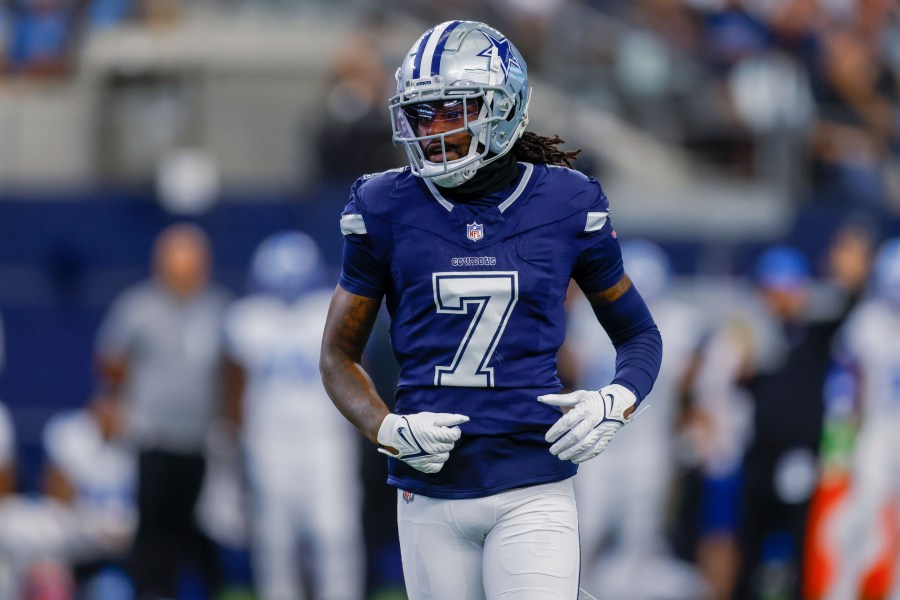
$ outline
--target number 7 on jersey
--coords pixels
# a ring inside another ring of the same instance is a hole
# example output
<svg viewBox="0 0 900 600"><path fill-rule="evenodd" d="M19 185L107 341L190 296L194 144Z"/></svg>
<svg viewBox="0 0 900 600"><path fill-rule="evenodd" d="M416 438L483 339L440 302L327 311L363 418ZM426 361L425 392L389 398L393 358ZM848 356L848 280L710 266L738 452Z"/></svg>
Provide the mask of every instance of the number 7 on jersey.
<svg viewBox="0 0 900 600"><path fill-rule="evenodd" d="M493 367L487 366L497 346L518 298L518 272L489 271L477 272L455 272L433 273L434 300L438 313L467 315L473 307L474 312L467 330L450 365L435 367L435 385L459 387L491 387L495 385Z"/></svg>

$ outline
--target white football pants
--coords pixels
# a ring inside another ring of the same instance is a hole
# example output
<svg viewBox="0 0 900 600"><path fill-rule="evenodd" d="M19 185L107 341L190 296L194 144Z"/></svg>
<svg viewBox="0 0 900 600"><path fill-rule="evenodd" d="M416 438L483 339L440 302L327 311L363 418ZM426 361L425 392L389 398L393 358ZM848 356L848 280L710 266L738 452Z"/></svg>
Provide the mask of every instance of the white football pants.
<svg viewBox="0 0 900 600"><path fill-rule="evenodd" d="M578 594L579 562L578 524L572 479L515 489L483 498L448 500L412 495L398 489L398 527L406 589L410 600L575 600Z"/></svg>
<svg viewBox="0 0 900 600"><path fill-rule="evenodd" d="M298 444L294 438L289 443L275 435L248 443L249 474L253 496L253 546L255 578L261 600L305 600L304 583L301 577L301 549L307 541L311 555L304 557L315 580L314 600L357 600L363 597L364 561L359 482L356 473L356 447L351 441L341 446L341 438L323 428L323 436L316 441L314 434L302 438L305 444ZM308 448L319 448L318 452L309 452Z"/></svg>

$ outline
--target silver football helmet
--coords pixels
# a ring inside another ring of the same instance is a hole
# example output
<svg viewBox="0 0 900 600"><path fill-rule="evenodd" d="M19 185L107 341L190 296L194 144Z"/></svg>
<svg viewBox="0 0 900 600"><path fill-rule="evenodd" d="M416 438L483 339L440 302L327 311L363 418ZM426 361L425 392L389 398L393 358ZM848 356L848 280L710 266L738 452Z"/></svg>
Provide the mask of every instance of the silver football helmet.
<svg viewBox="0 0 900 600"><path fill-rule="evenodd" d="M293 230L287 230L272 234L260 243L254 253L251 265L251 286L256 292L276 296L285 301L292 302L308 291L324 283L324 266L320 251L315 241L305 233Z"/></svg>
<svg viewBox="0 0 900 600"><path fill-rule="evenodd" d="M529 89L525 61L513 44L497 30L482 23L470 21L447 21L425 32L412 47L396 73L397 94L389 100L393 129L393 142L405 149L413 173L444 187L455 187L472 178L480 167L506 154L521 136L528 122ZM447 159L448 137L461 133L471 134L471 141L459 158ZM454 129L429 134L419 128L423 121L431 122L442 119L453 121Z"/></svg>

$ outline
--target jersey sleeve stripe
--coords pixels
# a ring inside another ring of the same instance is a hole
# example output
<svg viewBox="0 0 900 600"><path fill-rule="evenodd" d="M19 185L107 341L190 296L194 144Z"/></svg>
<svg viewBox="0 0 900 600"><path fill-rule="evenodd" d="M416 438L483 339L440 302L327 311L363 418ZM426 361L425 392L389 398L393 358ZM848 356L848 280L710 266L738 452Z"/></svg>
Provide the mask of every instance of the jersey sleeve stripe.
<svg viewBox="0 0 900 600"><path fill-rule="evenodd" d="M608 216L608 212L588 212L585 229L586 232L597 231L601 230L606 224Z"/></svg>
<svg viewBox="0 0 900 600"><path fill-rule="evenodd" d="M363 217L361 214L348 214L342 216L340 221L341 231L344 236L353 234L362 235L367 233L367 232Z"/></svg>

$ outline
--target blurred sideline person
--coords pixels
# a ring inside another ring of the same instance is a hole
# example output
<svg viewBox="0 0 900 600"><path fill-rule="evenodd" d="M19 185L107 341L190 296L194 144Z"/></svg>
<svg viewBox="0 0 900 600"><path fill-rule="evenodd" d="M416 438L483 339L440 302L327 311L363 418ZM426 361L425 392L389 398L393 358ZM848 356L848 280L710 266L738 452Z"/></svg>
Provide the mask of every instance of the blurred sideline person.
<svg viewBox="0 0 900 600"><path fill-rule="evenodd" d="M137 502L139 522L131 554L131 570L138 600L176 597L180 569L191 566L213 592L218 584L218 571L212 543L198 527L194 510L205 474L204 445L210 423L220 409L223 393L223 366L222 319L230 297L223 289L209 281L210 253L207 236L193 224L177 223L160 232L153 249L153 278L125 290L112 304L99 330L96 349L105 384L123 403L126 435L138 450Z"/></svg>
<svg viewBox="0 0 900 600"><path fill-rule="evenodd" d="M633 240L622 244L623 263L634 283L641 291L666 342L666 351L651 399L642 414L612 442L602 458L584 463L575 479L575 494L578 505L582 553L582 585L600 598L614 598L619 600L680 599L704 597L703 582L694 568L673 558L666 540L666 513L677 465L677 420L705 333L704 318L698 310L681 301L671 298L671 267L662 249L647 240ZM577 302L570 310L569 336L566 343L576 363L577 386L586 389L601 387L612 376L615 363L615 349L597 330L596 318L585 302Z"/></svg>
<svg viewBox="0 0 900 600"><path fill-rule="evenodd" d="M747 371L739 384L751 394L753 405L752 438L744 455L738 538L741 560L735 595L738 599L760 598L775 589L790 597L799 597L801 593L804 543L810 503L818 475L818 456L825 414L824 385L832 361L831 348L832 340L860 295L865 278L846 278L839 272L830 273L837 287L843 288L838 301L822 310L817 310L811 269L804 256L790 246L776 246L766 250L755 263L755 274L758 293L777 327L780 351L769 366ZM840 246L843 231L833 241ZM839 270L847 266L831 265Z"/></svg>
<svg viewBox="0 0 900 600"><path fill-rule="evenodd" d="M395 141L405 149L411 167L361 177L354 185L340 222L345 242L342 275L331 302L322 345L321 370L328 394L341 412L389 459L389 483L397 488L398 524L405 581L409 599L472 600L520 597L576 598L580 563L573 479L579 464L600 454L652 388L660 363L663 343L649 310L623 269L618 240L608 217L609 203L598 182L568 167L575 154L557 149L562 140L527 133L529 91L525 61L509 40L491 26L469 21L447 21L428 30L412 47L397 72L397 94L390 101ZM556 357L565 336L565 297L572 278L581 286L617 351L616 375L599 390L561 394ZM380 397L360 361L383 299L391 316L391 344L401 367L394 413Z"/></svg>
<svg viewBox="0 0 900 600"><path fill-rule="evenodd" d="M839 549L835 562L834 584L826 597L830 600L862 597L864 574L883 550L883 529L893 530L894 537L900 530L900 424L900 279L900 238L893 238L882 244L875 262L871 296L852 313L841 333L838 356L855 374L860 417L853 453L850 494L838 533ZM900 552L896 552L891 590L884 596L889 600L900 600ZM888 526L884 524L885 510L889 509Z"/></svg>
<svg viewBox="0 0 900 600"><path fill-rule="evenodd" d="M46 494L68 506L75 516L77 527L73 533L68 552L81 597L91 600L125 600L131 596L131 585L124 572L126 553L130 547L137 524L137 508L135 500L136 456L122 438L121 407L117 400L101 390L93 397L85 408L56 414L45 425L43 436L46 460L44 475L44 489Z"/></svg>
<svg viewBox="0 0 900 600"><path fill-rule="evenodd" d="M700 458L695 508L686 510L687 517L699 517L695 552L698 564L714 591L714 597L722 600L736 598L739 572L743 594L759 594L761 586L770 586L781 594L798 594L807 511L818 468L818 450L822 427L824 380L830 364L829 341L861 293L868 270L871 235L851 219L836 230L824 262L828 275L820 281L814 280L805 257L789 246L770 247L756 262L752 289L737 289L734 297L720 303L729 307L705 345L697 376L694 405L687 429Z"/></svg>
<svg viewBox="0 0 900 600"><path fill-rule="evenodd" d="M360 519L361 511L356 439L352 429L333 408L323 388L318 369L321 335L332 290L323 287L325 280L319 249L310 237L294 230L274 234L260 244L251 263L253 294L234 302L226 317L226 339L230 357L242 370L245 383L240 411L243 445L252 500L252 521L255 580L261 600L296 600L309 597L319 600L353 600L363 598L363 544Z"/></svg>
<svg viewBox="0 0 900 600"><path fill-rule="evenodd" d="M72 600L74 587L67 563L69 541L79 525L70 512L56 500L37 494L16 494L16 439L14 426L6 406L0 401L0 598L14 600L45 599Z"/></svg>
<svg viewBox="0 0 900 600"><path fill-rule="evenodd" d="M390 141L391 125L382 105L383 97L390 91L391 75L386 69L382 56L385 52L378 44L388 37L377 23L370 23L352 31L341 42L331 60L326 78L326 92L322 102L325 111L318 116L315 136L319 171L324 180L352 183L363 169L380 170L391 168L401 156Z"/></svg>

